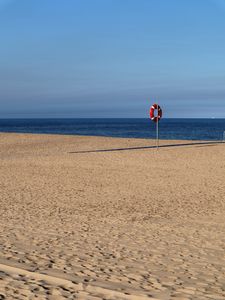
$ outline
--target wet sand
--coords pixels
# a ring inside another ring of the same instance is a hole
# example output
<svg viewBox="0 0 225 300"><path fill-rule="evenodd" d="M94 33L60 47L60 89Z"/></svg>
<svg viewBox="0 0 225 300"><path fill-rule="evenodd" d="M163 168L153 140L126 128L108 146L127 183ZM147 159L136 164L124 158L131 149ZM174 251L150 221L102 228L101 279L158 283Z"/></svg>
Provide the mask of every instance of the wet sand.
<svg viewBox="0 0 225 300"><path fill-rule="evenodd" d="M161 141L160 145L168 145L157 150L153 147L155 142L151 140L49 135L0 134L0 277L0 299L146 299L212 299L217 300L225 298L225 144L217 143L203 143L183 141Z"/></svg>

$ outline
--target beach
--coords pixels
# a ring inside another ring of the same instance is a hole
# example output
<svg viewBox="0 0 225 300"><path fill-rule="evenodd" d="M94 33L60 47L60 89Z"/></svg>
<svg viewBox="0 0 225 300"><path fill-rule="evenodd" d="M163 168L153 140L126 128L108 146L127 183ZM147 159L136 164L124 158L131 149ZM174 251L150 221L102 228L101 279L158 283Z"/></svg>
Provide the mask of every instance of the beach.
<svg viewBox="0 0 225 300"><path fill-rule="evenodd" d="M1 190L0 203L0 299L119 299L208 299L219 300L225 299L225 183L225 143L180 141L160 141L161 146L157 151L154 140L101 137L3 133L0 136L0 186Z"/></svg>

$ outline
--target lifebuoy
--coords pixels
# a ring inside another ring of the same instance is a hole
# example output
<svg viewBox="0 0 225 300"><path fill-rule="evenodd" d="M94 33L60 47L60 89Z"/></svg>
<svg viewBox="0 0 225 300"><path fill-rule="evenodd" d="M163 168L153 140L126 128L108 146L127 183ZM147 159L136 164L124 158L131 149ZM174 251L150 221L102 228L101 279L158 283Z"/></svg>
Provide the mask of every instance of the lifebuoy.
<svg viewBox="0 0 225 300"><path fill-rule="evenodd" d="M150 117L152 121L157 122L162 118L162 111L161 107L157 104L153 104L150 109ZM158 111L158 115L156 117L154 113L156 109Z"/></svg>

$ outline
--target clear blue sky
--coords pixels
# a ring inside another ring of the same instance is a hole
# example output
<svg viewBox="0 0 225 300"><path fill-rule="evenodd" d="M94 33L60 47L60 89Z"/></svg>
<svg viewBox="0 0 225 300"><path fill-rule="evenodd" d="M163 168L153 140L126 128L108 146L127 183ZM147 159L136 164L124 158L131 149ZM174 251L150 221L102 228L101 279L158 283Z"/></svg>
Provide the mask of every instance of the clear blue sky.
<svg viewBox="0 0 225 300"><path fill-rule="evenodd" d="M162 106L166 117L225 117L225 0L25 0L0 0L0 117L147 117L149 106L156 101Z"/></svg>

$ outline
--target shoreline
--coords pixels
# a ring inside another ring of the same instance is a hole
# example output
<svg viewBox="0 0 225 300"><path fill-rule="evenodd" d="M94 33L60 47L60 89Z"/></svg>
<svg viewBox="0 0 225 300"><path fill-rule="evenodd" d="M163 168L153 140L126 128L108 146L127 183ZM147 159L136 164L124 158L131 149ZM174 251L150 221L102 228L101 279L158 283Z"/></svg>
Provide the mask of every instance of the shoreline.
<svg viewBox="0 0 225 300"><path fill-rule="evenodd" d="M107 138L112 139L131 140L136 140L151 141L155 141L155 139L153 138L147 138L139 137L141 138L135 137L124 137L97 135L89 135L69 134L61 133L63 134L57 133L42 133L36 132L38 133L20 132L10 132L0 131L0 135L25 135L32 136L32 135L36 136L40 135L41 136L47 136L52 137L50 136L67 137L72 137L77 138L81 137L88 138ZM165 139L159 138L159 141L165 142L169 142L173 141L178 142L196 142L203 143L207 142L212 143L225 143L225 141L223 140L208 140L190 139Z"/></svg>

